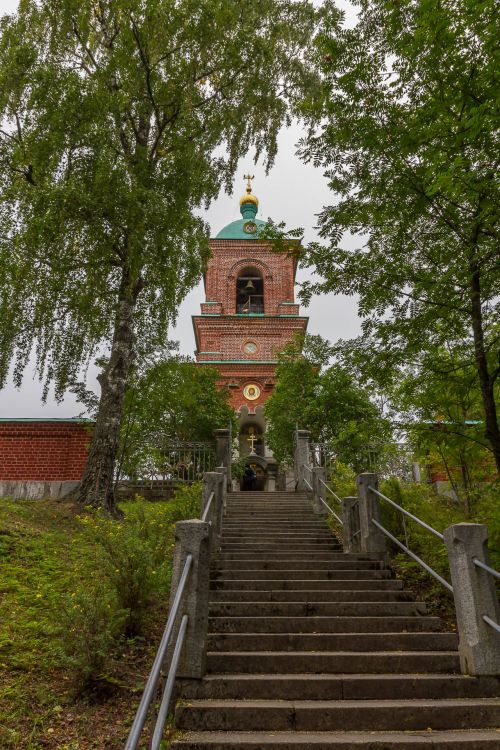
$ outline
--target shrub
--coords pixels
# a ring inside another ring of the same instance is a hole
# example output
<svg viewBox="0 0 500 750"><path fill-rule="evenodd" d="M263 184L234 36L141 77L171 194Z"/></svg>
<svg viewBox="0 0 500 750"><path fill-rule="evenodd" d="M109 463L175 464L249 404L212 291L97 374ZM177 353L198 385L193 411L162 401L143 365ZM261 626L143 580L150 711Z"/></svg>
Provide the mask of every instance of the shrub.
<svg viewBox="0 0 500 750"><path fill-rule="evenodd" d="M114 593L104 580L96 580L91 587L81 588L63 598L58 609L57 615L60 626L60 656L62 664L70 668L79 690L83 690L104 676L112 660L117 641L122 635L126 612L119 609Z"/></svg>

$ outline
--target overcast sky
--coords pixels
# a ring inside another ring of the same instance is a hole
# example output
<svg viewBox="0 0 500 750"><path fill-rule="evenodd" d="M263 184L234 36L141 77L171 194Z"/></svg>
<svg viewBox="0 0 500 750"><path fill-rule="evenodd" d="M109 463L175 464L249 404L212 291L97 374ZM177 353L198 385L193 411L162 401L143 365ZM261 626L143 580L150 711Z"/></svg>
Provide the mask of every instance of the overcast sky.
<svg viewBox="0 0 500 750"><path fill-rule="evenodd" d="M205 216L211 227L211 236L215 236L224 225L240 217L239 208L239 198L244 192L245 184L243 176L248 170L255 175L253 190L260 202L258 216L265 220L270 216L275 222L284 221L289 228L303 227L305 244L316 238L317 215L324 205L330 205L335 199L328 189L321 170L302 163L295 154L295 145L303 133L297 125L280 133L279 150L275 164L267 177L261 164L254 165L250 155L240 161L231 197L222 193L209 209ZM18 390L9 385L0 392L0 417L70 417L83 412L83 407L70 395L59 405L51 397L44 406L41 401L41 386L32 369L26 368L22 389ZM309 315L309 332L321 335L331 341L356 336L360 331L360 324L356 312L355 300L341 296L326 295L312 299L308 308L303 308L301 313ZM201 283L188 295L179 310L177 326L170 333L169 338L179 340L182 353L192 355L195 347L191 316L198 313L204 297ZM11 12L17 7L17 0L0 0L0 14ZM93 369L89 374L88 387L99 392ZM297 277L298 283L311 276L307 271L299 270ZM340 2L342 6L348 8L348 3Z"/></svg>

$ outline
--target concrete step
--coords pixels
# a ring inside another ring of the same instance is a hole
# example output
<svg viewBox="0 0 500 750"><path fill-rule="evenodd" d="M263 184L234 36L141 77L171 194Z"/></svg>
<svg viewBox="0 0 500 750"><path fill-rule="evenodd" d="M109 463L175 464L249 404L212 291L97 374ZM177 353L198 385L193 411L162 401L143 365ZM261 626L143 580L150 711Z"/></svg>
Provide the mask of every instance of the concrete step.
<svg viewBox="0 0 500 750"><path fill-rule="evenodd" d="M238 617L217 617L211 616L209 620L209 632L248 633L369 633L439 631L441 627L441 622L439 618L430 616L414 617L402 616L355 616L342 616L270 617L258 617L254 616Z"/></svg>
<svg viewBox="0 0 500 750"><path fill-rule="evenodd" d="M288 519L271 525L254 519L250 519L243 523L226 518L223 521L223 529L231 528L237 530L243 527L244 529L249 531L272 530L278 532L288 529L300 529L304 528L319 529L325 529L326 525L324 520L316 520L312 518L306 521L294 521Z"/></svg>
<svg viewBox="0 0 500 750"><path fill-rule="evenodd" d="M320 543L307 543L302 542L300 545L287 543L276 543L264 544L259 542L254 544L234 543L226 543L222 540L221 551L224 552L240 551L243 552L253 551L268 552L287 552L290 554L296 550L299 552L307 552L311 556L315 556L323 552L340 551L341 547L332 536L332 541Z"/></svg>
<svg viewBox="0 0 500 750"><path fill-rule="evenodd" d="M317 653L309 651L299 652L260 651L207 652L207 672L212 673L269 673L329 673L333 674L344 673L416 673L435 672L433 673L460 672L458 652L452 651L384 651L372 652L338 651L332 652L324 651Z"/></svg>
<svg viewBox="0 0 500 750"><path fill-rule="evenodd" d="M344 579L335 580L327 579L312 580L288 579L230 579L220 579L216 578L211 581L211 587L213 591L219 590L258 591L297 591L301 590L312 591L343 591L347 592L364 591L402 591L402 581L395 579Z"/></svg>
<svg viewBox="0 0 500 750"><path fill-rule="evenodd" d="M210 602L226 601L239 602L307 602L311 601L318 602L366 602L403 601L411 601L412 597L409 593L401 590L388 591L356 590L358 591L309 589L290 590L237 590L230 588L226 589L217 589L210 592Z"/></svg>
<svg viewBox="0 0 500 750"><path fill-rule="evenodd" d="M489 698L476 699L451 699L445 700L429 699L370 701L343 700L339 701L268 701L193 700L189 705L178 705L175 715L176 727L192 730L259 731L265 730L284 731L292 729L296 731L391 731L426 730L432 726L433 730L496 728L500 723L500 700Z"/></svg>
<svg viewBox="0 0 500 750"><path fill-rule="evenodd" d="M268 570L256 568L248 568L244 569L220 569L212 571L212 576L214 579L237 580L261 580L272 579L285 581L300 580L354 580L358 579L369 580L391 579L391 572L387 570L370 569L366 570L359 570L355 568L351 568L339 570L328 569L324 570L312 569L314 570L304 569Z"/></svg>
<svg viewBox="0 0 500 750"><path fill-rule="evenodd" d="M287 542L292 545L300 545L303 541L304 543L319 542L329 542L334 538L332 534L329 530L325 529L324 531L319 531L309 532L305 531L288 533L284 532L280 534L260 533L232 533L223 532L222 537L223 544L232 543L246 543L250 544L257 543L282 543Z"/></svg>
<svg viewBox="0 0 500 750"><path fill-rule="evenodd" d="M186 732L181 739L172 741L172 750L311 750L311 748L319 750L381 750L499 750L499 733L494 730L482 730L444 731L426 732L370 732L369 739L365 732L262 732Z"/></svg>
<svg viewBox="0 0 500 750"><path fill-rule="evenodd" d="M210 615L216 617L244 617L251 613L255 617L277 617L281 616L296 617L327 616L381 616L385 617L398 616L413 616L426 614L426 605L422 602L315 602L212 602L209 606Z"/></svg>
<svg viewBox="0 0 500 750"><path fill-rule="evenodd" d="M247 560L232 560L230 564L232 570L258 569L263 570L284 570L288 571L296 569L309 570L341 570L345 569L366 570L378 570L383 568L383 563L379 561L361 560L346 560L342 559L326 560L289 560L285 561Z"/></svg>
<svg viewBox="0 0 500 750"><path fill-rule="evenodd" d="M230 634L226 633L210 633L208 639L208 650L214 652L219 651L228 652L243 651L247 652L296 651L300 652L311 651L346 651L361 652L384 651L452 651L457 649L458 643L456 634L443 632L423 632L419 633L371 633L367 634L345 633L338 634L326 633L285 633L281 634L243 633Z"/></svg>
<svg viewBox="0 0 500 750"><path fill-rule="evenodd" d="M179 684L184 699L200 698L243 700L248 699L299 700L335 700L350 699L355 700L380 699L451 698L498 697L500 693L500 679L493 677L476 678L457 674L341 674L219 674L207 675L201 680L184 680Z"/></svg>
<svg viewBox="0 0 500 750"><path fill-rule="evenodd" d="M226 552L215 555L212 562L214 567L220 566L223 567L223 562L228 561L232 565L233 561L259 562L290 561L296 562L302 560L311 562L311 558L309 553L303 553L299 551L287 552L252 552L250 556L244 551L239 551L235 552ZM371 559L364 555L360 555L335 551L322 551L313 559L319 562L332 562L339 560L365 561Z"/></svg>

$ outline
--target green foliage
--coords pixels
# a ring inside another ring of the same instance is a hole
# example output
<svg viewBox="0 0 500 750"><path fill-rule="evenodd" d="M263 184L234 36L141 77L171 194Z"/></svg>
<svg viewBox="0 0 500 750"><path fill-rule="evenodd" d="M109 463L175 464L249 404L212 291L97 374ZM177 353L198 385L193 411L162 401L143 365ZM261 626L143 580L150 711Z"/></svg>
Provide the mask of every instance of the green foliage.
<svg viewBox="0 0 500 750"><path fill-rule="evenodd" d="M68 0L21 1L17 15L2 17L0 29L0 338L0 387L4 384L13 360L15 384L19 385L31 351L36 350L36 371L47 388L54 382L56 399L75 383L81 370L97 353L104 354L99 410L80 493L82 502L114 510L112 482L125 391L133 361L165 341L168 330L187 291L199 280L208 257L208 227L200 213L223 188L230 190L239 159L251 147L271 165L276 153L278 132L302 92L313 87L316 77L304 52L315 32L316 12L307 0L261 0L257 3L186 0L169 3L158 0Z"/></svg>
<svg viewBox="0 0 500 750"><path fill-rule="evenodd" d="M415 448L417 457L422 463L446 474L458 500L462 503L467 514L477 498L481 497L481 485L495 475L494 459L490 444L484 439L484 425L480 390L475 369L472 363L466 361L464 347L450 346L421 357L418 367L410 368L391 389L392 402L398 406L400 413L399 417L408 430Z"/></svg>
<svg viewBox="0 0 500 750"><path fill-rule="evenodd" d="M244 6L212 0L184 0L168 6L158 0L98 3L87 0L20 4L17 15L3 17L0 32L0 112L4 123L0 136L0 258L2 270L2 324L0 382L4 382L10 355L17 349L17 381L33 344L38 343L38 369L54 380L60 395L85 361L111 337L120 285L142 300L135 312L139 349L145 340L163 340L181 299L199 277L208 252L207 227L197 211L217 195L222 185L230 188L238 158L252 145L272 163L276 152L276 135L287 114L288 104L312 78L303 56L296 53L308 43L314 28L314 11L307 2L266 1Z"/></svg>
<svg viewBox="0 0 500 750"><path fill-rule="evenodd" d="M357 343L345 342L346 349L362 348L365 372L377 382L395 383L414 366L419 367L419 356L437 352L449 342L461 348L461 365L474 368L483 422L483 436L490 444L500 471L500 434L494 388L498 378L500 273L498 250L500 216L496 158L498 150L497 9L493 0L478 3L471 0L387 3L383 0L360 0L358 22L354 28L342 28L334 6L325 16L316 46L317 62L323 73L322 94L306 98L303 109L311 117L311 131L301 144L302 158L324 167L336 201L320 213L320 234L325 243L308 246L305 260L323 279L303 287L305 301L313 292L326 291L358 296L364 336Z"/></svg>
<svg viewBox="0 0 500 750"><path fill-rule="evenodd" d="M434 528L442 533L449 525L465 521L486 524L489 532L489 549L493 567L500 571L500 507L498 502L500 491L498 485L484 486L471 517L467 517L464 509L451 499L438 494L426 485L420 484L402 484L396 478L382 482L381 491L404 508ZM409 548L418 555L444 578L450 580L446 547L440 540L410 519L403 520L403 515L382 500L380 505L383 525L404 543L407 538ZM392 551L394 556L393 561L396 569L405 579L436 611L452 612L451 599L442 585L427 573L416 563L394 545Z"/></svg>
<svg viewBox="0 0 500 750"><path fill-rule="evenodd" d="M235 413L228 403L229 393L217 386L218 372L211 367L200 367L184 357L173 356L168 359L157 362L133 379L126 395L121 433L119 458L120 472L126 475L140 475L145 466L159 466L162 460L161 445L182 441L197 442L214 442L214 430L235 422Z"/></svg>
<svg viewBox="0 0 500 750"><path fill-rule="evenodd" d="M319 336L307 336L298 338L280 352L276 371L278 382L265 407L266 417L269 421L266 433L267 440L275 455L280 461L291 461L293 454L293 438L296 425L300 428L309 430L313 441L327 443L340 461L357 469L364 468L366 443L385 439L389 433L389 425L371 399L368 391L358 386L348 371L339 361L329 364L332 349L328 343Z"/></svg>
<svg viewBox="0 0 500 750"><path fill-rule="evenodd" d="M179 488L173 501L149 503L139 499L121 504L125 517L118 522L96 512L75 516L73 507L60 503L2 501L0 505L0 558L3 572L2 585L3 595L0 605L0 660L6 670L21 670L28 673L35 668L47 674L59 669L71 677L73 686L80 691L108 679L126 636L145 633L153 616L164 618L170 583L175 521L199 516L201 497L200 485Z"/></svg>
<svg viewBox="0 0 500 750"><path fill-rule="evenodd" d="M59 641L55 648L61 664L65 666L74 677L75 682L83 689L104 678L113 658L117 643L124 631L124 624L127 619L127 612L119 607L119 599L105 580L97 579L93 587L81 587L71 594L61 597L57 607L57 619L60 629L58 633Z"/></svg>

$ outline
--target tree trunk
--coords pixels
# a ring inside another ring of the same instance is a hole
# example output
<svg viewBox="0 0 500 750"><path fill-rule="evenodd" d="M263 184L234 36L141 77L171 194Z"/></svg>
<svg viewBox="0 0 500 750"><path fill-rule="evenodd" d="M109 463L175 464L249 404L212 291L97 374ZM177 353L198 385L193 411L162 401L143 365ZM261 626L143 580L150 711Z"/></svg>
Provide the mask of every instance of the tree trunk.
<svg viewBox="0 0 500 750"><path fill-rule="evenodd" d="M495 460L497 472L500 476L500 432L494 395L494 382L490 376L484 344L483 317L482 318L480 277L477 267L471 266L471 285L470 289L471 309L471 315L476 365L479 378L486 424L485 436L491 445Z"/></svg>
<svg viewBox="0 0 500 750"><path fill-rule="evenodd" d="M113 337L109 361L98 379L101 387L101 396L97 416L84 473L79 489L78 500L81 504L101 508L114 515L118 515L114 489L114 469L119 446L119 440L124 398L127 386L130 369L133 362L135 338L134 327L134 315L139 283L133 283L127 270L123 269L119 292Z"/></svg>

